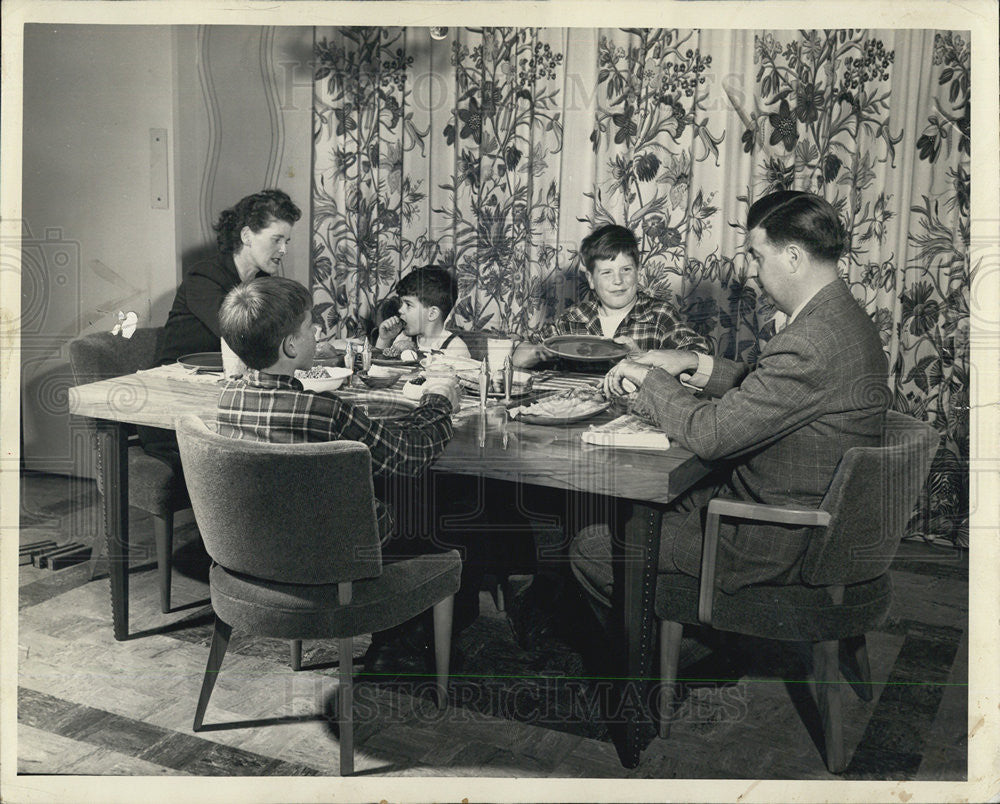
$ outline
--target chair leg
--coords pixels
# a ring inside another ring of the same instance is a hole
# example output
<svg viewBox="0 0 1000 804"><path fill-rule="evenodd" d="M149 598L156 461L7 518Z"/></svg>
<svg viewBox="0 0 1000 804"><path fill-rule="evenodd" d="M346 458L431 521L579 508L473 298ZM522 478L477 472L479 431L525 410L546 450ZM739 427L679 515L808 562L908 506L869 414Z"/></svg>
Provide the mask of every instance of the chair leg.
<svg viewBox="0 0 1000 804"><path fill-rule="evenodd" d="M827 766L831 773L841 773L847 765L844 747L843 736L838 654L839 648L839 639L813 643L812 649L813 659L813 672L817 694L817 702L823 726Z"/></svg>
<svg viewBox="0 0 1000 804"><path fill-rule="evenodd" d="M167 614L170 610L172 557L173 541L173 513L168 511L164 517L153 516L153 524L156 547L159 579L161 611Z"/></svg>
<svg viewBox="0 0 1000 804"><path fill-rule="evenodd" d="M339 669L338 704L339 708L338 717L340 736L340 776L352 775L354 771L353 714L353 638L348 638L338 639Z"/></svg>
<svg viewBox="0 0 1000 804"><path fill-rule="evenodd" d="M91 557L88 566L88 580L92 581L96 574L99 563L107 554L107 541L101 534L95 538L92 547Z"/></svg>
<svg viewBox="0 0 1000 804"><path fill-rule="evenodd" d="M869 702L873 700L873 694L870 665L867 651L866 636L862 635L841 640L839 654L840 670L860 699Z"/></svg>
<svg viewBox="0 0 1000 804"><path fill-rule="evenodd" d="M198 732L201 728L205 712L227 649L232 629L230 625L216 617L213 636L202 686L196 709L193 726L193 731Z"/></svg>
<svg viewBox="0 0 1000 804"><path fill-rule="evenodd" d="M496 584L493 588L493 595L497 611L501 613L505 611L505 604L507 581L506 575L501 578L497 578Z"/></svg>
<svg viewBox="0 0 1000 804"><path fill-rule="evenodd" d="M669 736L675 692L682 634L683 628L682 624L662 619L660 623L660 678L661 682L658 699L659 709L659 736L664 739Z"/></svg>
<svg viewBox="0 0 1000 804"><path fill-rule="evenodd" d="M448 696L448 683L452 633L454 596L451 595L435 604L433 608L434 643L436 672L438 708L443 709L447 706Z"/></svg>
<svg viewBox="0 0 1000 804"><path fill-rule="evenodd" d="M293 671L301 671L302 649L302 640L296 640L290 640L290 666Z"/></svg>

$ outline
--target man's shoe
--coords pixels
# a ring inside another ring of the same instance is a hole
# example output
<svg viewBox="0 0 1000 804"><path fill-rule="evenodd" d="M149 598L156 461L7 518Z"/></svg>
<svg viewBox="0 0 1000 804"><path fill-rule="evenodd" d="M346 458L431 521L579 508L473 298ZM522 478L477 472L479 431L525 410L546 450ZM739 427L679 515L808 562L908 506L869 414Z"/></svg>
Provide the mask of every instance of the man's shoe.
<svg viewBox="0 0 1000 804"><path fill-rule="evenodd" d="M391 635L387 636L385 631L373 634L371 644L360 660L366 674L386 674L392 672L396 657L400 651L398 640Z"/></svg>
<svg viewBox="0 0 1000 804"><path fill-rule="evenodd" d="M543 645L559 638L562 603L560 597L563 585L559 580L546 575L537 575L527 588L508 598L505 612L516 641L523 650L535 650Z"/></svg>
<svg viewBox="0 0 1000 804"><path fill-rule="evenodd" d="M413 654L422 654L433 650L433 626L431 618L425 614L416 617L399 626L399 640L404 650Z"/></svg>
<svg viewBox="0 0 1000 804"><path fill-rule="evenodd" d="M410 628L403 631L396 628L373 634L372 643L361 660L366 674L389 675L427 674L433 670L432 655L426 648L419 648L420 638L419 634L409 634Z"/></svg>

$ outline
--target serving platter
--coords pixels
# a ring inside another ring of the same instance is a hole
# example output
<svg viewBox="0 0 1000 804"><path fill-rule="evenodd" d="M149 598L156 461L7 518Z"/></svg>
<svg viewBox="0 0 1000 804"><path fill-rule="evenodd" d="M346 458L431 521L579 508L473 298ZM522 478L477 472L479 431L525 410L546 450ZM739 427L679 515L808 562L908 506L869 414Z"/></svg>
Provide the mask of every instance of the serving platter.
<svg viewBox="0 0 1000 804"><path fill-rule="evenodd" d="M552 354L561 358L580 361L602 361L613 360L625 357L628 353L628 348L609 339L596 336L584 335L557 335L543 341L543 347Z"/></svg>
<svg viewBox="0 0 1000 804"><path fill-rule="evenodd" d="M205 352L193 353L182 356L177 359L177 363L188 369L206 372L223 372L222 352L218 352Z"/></svg>
<svg viewBox="0 0 1000 804"><path fill-rule="evenodd" d="M553 417L524 413L518 415L515 420L530 424L550 426L572 424L591 418L607 410L612 403L608 402L595 409L591 410L575 415L564 417Z"/></svg>
<svg viewBox="0 0 1000 804"><path fill-rule="evenodd" d="M581 410L563 415L555 415L543 412L547 402L554 402L559 399L567 399L566 392L562 392L542 397L530 405L523 408L510 418L530 424L546 425L546 426L571 424L586 420L606 411L612 404L612 400L588 400L589 404ZM536 412L531 412L532 407L536 408Z"/></svg>

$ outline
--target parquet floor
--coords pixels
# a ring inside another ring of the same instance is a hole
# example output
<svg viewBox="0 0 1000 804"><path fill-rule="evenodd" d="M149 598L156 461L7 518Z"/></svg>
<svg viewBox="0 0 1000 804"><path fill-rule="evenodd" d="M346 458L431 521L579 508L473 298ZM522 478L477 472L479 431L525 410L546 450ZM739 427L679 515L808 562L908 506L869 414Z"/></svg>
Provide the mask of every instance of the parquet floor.
<svg viewBox="0 0 1000 804"><path fill-rule="evenodd" d="M289 669L286 643L234 635L205 722L224 726L195 735L190 727L207 653L211 622L204 571L190 514L179 515L173 586L174 612L160 614L150 522L133 510L134 560L130 598L132 639L116 643L111 634L107 576L88 581L85 564L54 572L21 567L18 649L18 770L20 774L294 776L334 775L338 770L338 736L328 717L337 684L331 645L306 642L303 672ZM465 650L479 657L479 677L486 657L504 657L507 664L488 685L461 685L464 697L440 714L417 685L359 683L356 706L356 769L361 775L514 777L830 779L817 746L818 726L806 700L807 688L795 680L795 657L766 644L743 647L751 655L750 672L731 685L693 684L668 740L653 739L635 770L622 769L612 743L565 728L565 712L518 711L518 669L535 685L567 683L539 655L520 650L505 619L483 592L481 619L465 635ZM968 560L962 553L908 543L893 566L896 600L888 623L868 639L876 694L871 704L845 694L846 744L852 758L844 779L964 780L967 773ZM42 538L88 540L97 527L94 484L61 477L28 475L22 481L22 543ZM469 695L503 694L502 705L480 706ZM354 650L360 656L367 640L359 639ZM516 711L521 720L498 715Z"/></svg>

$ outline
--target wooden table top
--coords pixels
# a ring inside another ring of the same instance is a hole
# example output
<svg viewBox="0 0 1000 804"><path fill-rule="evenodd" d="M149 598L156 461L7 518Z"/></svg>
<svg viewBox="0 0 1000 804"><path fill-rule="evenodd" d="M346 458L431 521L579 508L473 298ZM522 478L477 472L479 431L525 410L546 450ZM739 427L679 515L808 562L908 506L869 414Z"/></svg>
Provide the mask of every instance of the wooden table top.
<svg viewBox="0 0 1000 804"><path fill-rule="evenodd" d="M668 503L708 472L704 464L691 453L679 447L663 450L610 448L585 444L579 436L589 425L611 419L609 412L575 425L549 426L533 425L509 420L503 407L495 404L482 411L470 396L455 419L455 436L433 466L437 470L461 474L475 474L492 478L657 503ZM177 379L152 371L69 388L69 410L72 414L126 423L172 428L176 416L193 414L212 419L215 415L219 392L218 384ZM360 393L351 389L343 394L347 398L357 397Z"/></svg>

